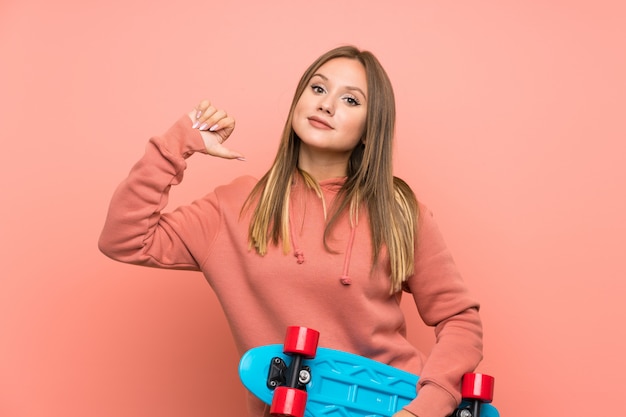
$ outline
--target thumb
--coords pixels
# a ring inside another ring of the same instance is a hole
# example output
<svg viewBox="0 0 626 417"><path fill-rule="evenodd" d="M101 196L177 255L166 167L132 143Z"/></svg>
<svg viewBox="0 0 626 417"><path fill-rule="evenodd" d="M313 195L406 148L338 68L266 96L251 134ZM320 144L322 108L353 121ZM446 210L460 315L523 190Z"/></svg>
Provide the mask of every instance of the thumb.
<svg viewBox="0 0 626 417"><path fill-rule="evenodd" d="M244 155L239 152L230 149L222 144L216 143L207 148L208 153L213 156L220 157L226 159L236 159L242 161L246 161Z"/></svg>

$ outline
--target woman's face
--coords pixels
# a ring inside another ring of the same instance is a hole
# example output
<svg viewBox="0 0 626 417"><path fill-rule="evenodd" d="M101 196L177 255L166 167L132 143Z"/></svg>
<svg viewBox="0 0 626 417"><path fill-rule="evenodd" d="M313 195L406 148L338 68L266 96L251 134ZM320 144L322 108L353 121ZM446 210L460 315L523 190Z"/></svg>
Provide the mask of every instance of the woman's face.
<svg viewBox="0 0 626 417"><path fill-rule="evenodd" d="M303 152L313 155L344 158L346 162L351 152L360 141L364 132L367 113L367 83L365 70L362 64L356 59L344 58L336 58L324 63L313 76L295 106L292 121L292 128L301 140L301 157Z"/></svg>

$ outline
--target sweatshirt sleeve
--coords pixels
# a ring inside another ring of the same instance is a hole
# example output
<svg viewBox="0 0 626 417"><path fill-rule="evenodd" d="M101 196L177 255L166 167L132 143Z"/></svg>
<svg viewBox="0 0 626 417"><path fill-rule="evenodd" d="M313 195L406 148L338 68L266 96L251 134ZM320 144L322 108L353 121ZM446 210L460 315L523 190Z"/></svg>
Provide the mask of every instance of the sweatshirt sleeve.
<svg viewBox="0 0 626 417"><path fill-rule="evenodd" d="M418 396L404 409L420 417L444 417L450 415L461 401L460 389L462 377L465 373L473 371L482 359L482 324L478 313L479 305L470 295L455 265L451 254L447 247L430 211L422 206L420 210L420 217L416 255L416 265L415 274L407 281L407 290L412 293L421 317L427 325L434 327L436 338L436 342L424 365L418 384Z"/></svg>
<svg viewBox="0 0 626 417"><path fill-rule="evenodd" d="M162 214L161 211L166 207L171 186L181 183L186 165L186 159L196 152L206 152L200 133L191 127L191 119L185 115L178 120L165 134L151 138L147 144L145 154L132 168L128 176L117 188L112 197L105 223L98 242L99 249L110 258L123 262L141 265L164 268L198 270L200 247L206 251L207 243L215 234L220 215L212 194L187 206L181 207L170 213Z"/></svg>

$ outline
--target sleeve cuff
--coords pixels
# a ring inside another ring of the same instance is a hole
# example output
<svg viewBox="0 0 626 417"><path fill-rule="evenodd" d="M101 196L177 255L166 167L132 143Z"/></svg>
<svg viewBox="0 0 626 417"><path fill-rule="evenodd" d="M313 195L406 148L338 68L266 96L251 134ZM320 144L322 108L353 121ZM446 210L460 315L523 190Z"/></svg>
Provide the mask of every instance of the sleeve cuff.
<svg viewBox="0 0 626 417"><path fill-rule="evenodd" d="M419 389L419 394L411 403L404 407L405 410L419 417L434 417L449 416L457 407L457 403L454 397L444 389L433 383L426 383Z"/></svg>
<svg viewBox="0 0 626 417"><path fill-rule="evenodd" d="M167 148L171 147L170 152L176 155L181 155L185 159L197 152L203 153L207 153L206 147L199 131L192 128L192 122L188 115L184 115L178 119L174 125L169 128L165 135L165 136L169 138Z"/></svg>

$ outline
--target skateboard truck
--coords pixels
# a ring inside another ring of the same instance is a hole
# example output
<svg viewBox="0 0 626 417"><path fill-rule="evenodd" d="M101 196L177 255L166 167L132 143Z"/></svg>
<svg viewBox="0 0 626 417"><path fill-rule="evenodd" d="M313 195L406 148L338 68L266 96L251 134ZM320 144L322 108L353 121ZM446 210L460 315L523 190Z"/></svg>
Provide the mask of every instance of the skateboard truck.
<svg viewBox="0 0 626 417"><path fill-rule="evenodd" d="M469 402L469 406L457 409L453 414L452 417L480 417L480 408L482 403L489 403L493 401L494 377L485 374L475 373L466 373L463 378L461 392L462 398L468 402Z"/></svg>
<svg viewBox="0 0 626 417"><path fill-rule="evenodd" d="M303 366L303 360L315 358L320 333L315 330L297 326L288 327L283 347L283 353L293 357L289 366L280 358L276 357L271 361L267 384L270 389L275 389L269 413L274 416L303 417L307 399L306 385L311 379L310 367Z"/></svg>
<svg viewBox="0 0 626 417"><path fill-rule="evenodd" d="M309 366L300 366L293 361L290 368L281 357L274 357L271 361L268 375L267 384L268 388L272 389L272 390L280 386L290 386L294 384L292 377L288 383L288 376L293 375L297 375L297 382L294 387L301 390L306 390L306 385L311 381L311 371Z"/></svg>

